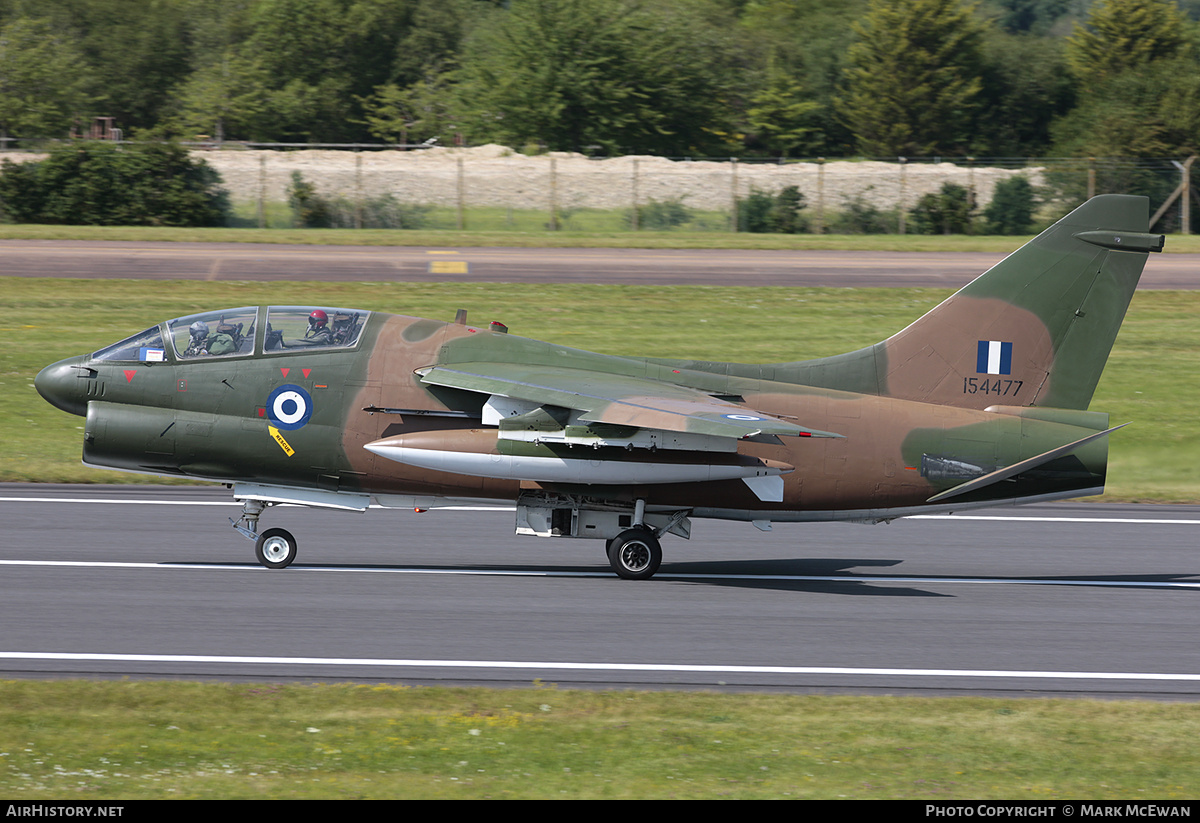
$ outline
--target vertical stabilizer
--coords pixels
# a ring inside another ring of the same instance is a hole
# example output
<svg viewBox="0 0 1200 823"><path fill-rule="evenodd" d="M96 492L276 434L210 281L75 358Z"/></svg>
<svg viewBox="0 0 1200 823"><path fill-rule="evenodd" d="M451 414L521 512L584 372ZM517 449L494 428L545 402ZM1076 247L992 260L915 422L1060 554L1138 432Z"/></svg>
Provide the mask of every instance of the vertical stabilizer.
<svg viewBox="0 0 1200 823"><path fill-rule="evenodd" d="M1149 199L1135 196L1103 195L1092 198L899 333L877 345L845 355L790 365L788 380L948 405L977 408L999 405L1087 409L1149 253L1162 250L1164 236L1148 234ZM850 382L841 386L840 374Z"/></svg>

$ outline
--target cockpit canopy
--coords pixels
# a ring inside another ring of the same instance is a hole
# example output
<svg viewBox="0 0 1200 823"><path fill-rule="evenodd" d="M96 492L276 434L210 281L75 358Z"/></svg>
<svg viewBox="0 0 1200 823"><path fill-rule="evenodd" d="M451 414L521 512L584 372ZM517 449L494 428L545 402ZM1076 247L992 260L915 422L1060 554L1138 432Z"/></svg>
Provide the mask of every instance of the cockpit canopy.
<svg viewBox="0 0 1200 823"><path fill-rule="evenodd" d="M318 306L273 306L269 307L248 307L205 312L177 318L139 333L95 353L93 360L153 362L233 357L277 353L295 349L342 349L356 347L370 313L363 310Z"/></svg>

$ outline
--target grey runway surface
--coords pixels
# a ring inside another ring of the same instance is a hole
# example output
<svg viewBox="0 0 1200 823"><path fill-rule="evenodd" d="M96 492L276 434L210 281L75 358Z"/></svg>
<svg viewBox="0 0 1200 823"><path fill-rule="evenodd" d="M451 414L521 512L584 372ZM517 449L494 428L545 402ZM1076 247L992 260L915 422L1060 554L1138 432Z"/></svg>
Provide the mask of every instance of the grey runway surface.
<svg viewBox="0 0 1200 823"><path fill-rule="evenodd" d="M0 671L5 676L122 676L374 681L525 686L538 679L568 687L758 689L796 692L1059 695L1200 699L1200 561L1196 549L1200 507L1067 504L986 510L965 516L902 521L880 526L825 524L781 526L766 535L745 524L696 521L691 541L668 539L662 569L653 581L620 581L608 571L601 541L514 537L512 511L371 511L363 515L282 507L265 514L262 527L285 525L299 538L300 558L289 570L269 571L254 564L251 544L226 525L238 510L223 489L0 485Z"/></svg>
<svg viewBox="0 0 1200 823"><path fill-rule="evenodd" d="M829 286L858 287L961 287L1002 258L1003 254L975 253L911 253L802 250L788 251L603 249L441 248L282 245L223 243L120 242L0 240L0 275L41 277L287 281L303 280L348 281L582 283L664 285ZM1200 286L1200 255L1194 254L1151 254L1139 287L1145 289L1193 289Z"/></svg>

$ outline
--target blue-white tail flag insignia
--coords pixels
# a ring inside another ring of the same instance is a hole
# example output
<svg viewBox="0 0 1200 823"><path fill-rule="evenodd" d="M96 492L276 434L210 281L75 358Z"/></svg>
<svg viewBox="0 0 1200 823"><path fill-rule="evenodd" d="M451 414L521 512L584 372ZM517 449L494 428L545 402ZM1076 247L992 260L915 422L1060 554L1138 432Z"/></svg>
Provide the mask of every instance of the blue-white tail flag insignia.
<svg viewBox="0 0 1200 823"><path fill-rule="evenodd" d="M977 372L983 374L1011 374L1012 368L1012 356L1013 342L987 341L980 340L978 344L977 357Z"/></svg>

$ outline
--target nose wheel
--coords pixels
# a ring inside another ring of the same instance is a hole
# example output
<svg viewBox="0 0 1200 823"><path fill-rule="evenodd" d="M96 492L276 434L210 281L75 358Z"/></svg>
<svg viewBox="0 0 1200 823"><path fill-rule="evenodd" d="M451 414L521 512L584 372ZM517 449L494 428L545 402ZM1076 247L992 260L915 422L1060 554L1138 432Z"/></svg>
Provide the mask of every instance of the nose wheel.
<svg viewBox="0 0 1200 823"><path fill-rule="evenodd" d="M297 554L297 543L295 538L289 531L279 528L272 528L259 535L256 541L255 548L256 558L261 565L271 569L283 569L293 562Z"/></svg>

